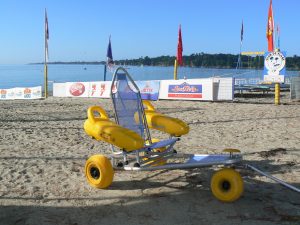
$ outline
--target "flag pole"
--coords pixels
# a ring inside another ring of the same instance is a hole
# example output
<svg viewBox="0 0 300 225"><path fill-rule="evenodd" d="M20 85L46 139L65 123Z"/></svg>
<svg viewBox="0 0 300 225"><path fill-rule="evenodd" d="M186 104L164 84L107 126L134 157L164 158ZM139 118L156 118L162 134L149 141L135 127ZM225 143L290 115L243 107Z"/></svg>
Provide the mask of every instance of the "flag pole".
<svg viewBox="0 0 300 225"><path fill-rule="evenodd" d="M277 47L280 52L280 29L278 23L277 25Z"/></svg>
<svg viewBox="0 0 300 225"><path fill-rule="evenodd" d="M47 17L47 13L45 8L45 51L44 68L44 94L46 99L48 96L48 74L47 57L47 31L48 27L47 22L48 24Z"/></svg>
<svg viewBox="0 0 300 225"><path fill-rule="evenodd" d="M278 47L277 44L277 29L274 33L274 39L275 45L274 43L275 49L274 47L275 51ZM275 27L274 28L275 30Z"/></svg>
<svg viewBox="0 0 300 225"><path fill-rule="evenodd" d="M103 80L106 81L107 67L106 63L104 66L104 76Z"/></svg>
<svg viewBox="0 0 300 225"><path fill-rule="evenodd" d="M241 67L241 51L242 43L240 43L240 50L238 58L237 67L236 65L236 70L240 69Z"/></svg>
<svg viewBox="0 0 300 225"><path fill-rule="evenodd" d="M44 66L44 88L45 98L49 97L48 96L48 86L47 88L48 82L48 70L47 63L45 63Z"/></svg>
<svg viewBox="0 0 300 225"><path fill-rule="evenodd" d="M238 61L237 65L236 70L239 69L241 69L241 52L242 44L242 40L240 43L240 49L239 54Z"/></svg>
<svg viewBox="0 0 300 225"><path fill-rule="evenodd" d="M174 80L177 80L177 68L178 66L177 59L175 59L174 64Z"/></svg>
<svg viewBox="0 0 300 225"><path fill-rule="evenodd" d="M241 33L240 42L240 50L237 64L236 69L237 71L237 69L241 69L241 53L243 38L243 19L242 21Z"/></svg>

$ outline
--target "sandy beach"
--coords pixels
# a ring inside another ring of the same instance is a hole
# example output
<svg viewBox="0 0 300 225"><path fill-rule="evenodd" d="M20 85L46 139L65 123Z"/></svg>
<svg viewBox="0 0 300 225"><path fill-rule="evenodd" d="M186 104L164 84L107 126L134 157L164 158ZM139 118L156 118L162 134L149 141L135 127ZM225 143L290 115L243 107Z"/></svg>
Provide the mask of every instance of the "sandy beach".
<svg viewBox="0 0 300 225"><path fill-rule="evenodd" d="M0 101L0 133L0 224L6 225L15 224L39 225L44 224L85 225L108 224L196 224L300 224L300 194L287 189L268 179L248 170L240 170L245 182L245 190L243 196L235 203L222 203L213 197L210 190L210 178L215 168L205 168L201 169L145 172L132 172L116 171L113 184L106 190L95 189L89 186L84 175L85 159L94 154L110 154L109 144L88 138L83 129L83 123L86 118L86 109L92 105L101 105L113 118L111 101L107 99L77 98L57 98L51 97L45 100L31 100ZM240 149L244 155L244 161L300 188L300 103L289 102L288 93L283 93L282 104L278 106L274 105L272 95L258 95L254 98L239 98L232 102L160 101L152 103L160 112L182 119L190 125L190 133L182 138L174 147L181 153L220 153L223 149L228 147ZM154 137L163 138L167 135L157 132L153 132Z"/></svg>

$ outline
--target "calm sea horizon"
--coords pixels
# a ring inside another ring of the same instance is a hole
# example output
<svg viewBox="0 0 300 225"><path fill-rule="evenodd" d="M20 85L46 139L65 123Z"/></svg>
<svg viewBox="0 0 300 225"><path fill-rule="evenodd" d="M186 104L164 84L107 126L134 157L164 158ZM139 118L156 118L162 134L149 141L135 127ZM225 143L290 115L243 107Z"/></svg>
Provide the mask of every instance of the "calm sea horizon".
<svg viewBox="0 0 300 225"><path fill-rule="evenodd" d="M48 64L48 72L49 88L52 89L52 83L75 82L100 81L104 81L104 65L67 64ZM44 65L40 64L32 64L28 65L0 65L0 89L5 89L17 87L24 87L43 86L44 80ZM178 67L178 79L189 78L195 78L222 77L232 77L244 79L263 79L263 70L241 69L238 70L234 69L218 69L210 68L188 67ZM125 66L125 67L134 80L162 80L173 79L173 75L174 67L146 66ZM290 77L299 75L299 71L286 71L286 77ZM112 73L108 71L107 74L106 80L112 80Z"/></svg>

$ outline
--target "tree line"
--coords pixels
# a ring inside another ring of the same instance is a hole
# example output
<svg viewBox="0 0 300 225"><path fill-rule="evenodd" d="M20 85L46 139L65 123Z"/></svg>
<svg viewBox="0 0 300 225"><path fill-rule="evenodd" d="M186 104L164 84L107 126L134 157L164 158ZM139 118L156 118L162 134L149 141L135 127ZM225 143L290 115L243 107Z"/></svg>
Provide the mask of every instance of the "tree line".
<svg viewBox="0 0 300 225"><path fill-rule="evenodd" d="M201 52L203 53L198 53L187 56L183 56L184 66L193 67L218 68L236 68L238 60L239 55L227 54L208 54ZM128 65L139 66L143 65L148 66L174 66L175 56L160 56L151 58L146 56L135 59L130 59L116 60L114 61L116 65ZM264 56L251 56L241 55L241 69L262 69L264 66ZM291 57L286 57L286 68L289 70L300 70L300 56L295 55ZM74 62L49 62L49 64L105 64L105 61L95 61L91 62L81 61ZM44 64L42 63L36 63L39 64Z"/></svg>
<svg viewBox="0 0 300 225"><path fill-rule="evenodd" d="M236 68L238 60L239 55L227 54L215 54L199 53L195 53L197 54L192 54L188 56L183 56L184 66L195 67L218 68ZM155 57L151 58L147 56L136 59L115 60L115 64L120 65L130 65L139 66L143 65L148 66L173 66L174 64L175 56L163 56ZM248 69L262 69L264 66L264 56L251 56L241 55L241 68ZM286 57L286 68L290 70L300 70L300 57L296 55L292 57Z"/></svg>

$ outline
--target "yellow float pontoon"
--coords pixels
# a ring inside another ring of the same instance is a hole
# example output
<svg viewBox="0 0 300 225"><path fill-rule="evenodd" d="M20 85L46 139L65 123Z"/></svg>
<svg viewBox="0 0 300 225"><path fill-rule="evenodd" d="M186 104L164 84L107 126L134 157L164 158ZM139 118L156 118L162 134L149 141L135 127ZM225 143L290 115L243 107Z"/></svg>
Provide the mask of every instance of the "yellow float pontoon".
<svg viewBox="0 0 300 225"><path fill-rule="evenodd" d="M151 129L155 129L169 134L172 136L179 137L188 133L189 131L189 127L186 123L179 119L164 115L156 111L154 107L151 103L151 102L147 100L143 100L143 105L146 106L145 113L146 118L148 126ZM138 118L135 119L138 120Z"/></svg>
<svg viewBox="0 0 300 225"><path fill-rule="evenodd" d="M97 140L105 141L109 143L127 151L137 150L144 146L144 140L140 135L133 131L129 129L122 127L111 121L109 119L105 111L101 107L97 106L93 106L88 109L88 118L84 124L84 128L87 134ZM97 118L94 113L98 113L99 115Z"/></svg>

